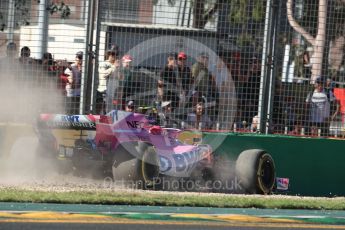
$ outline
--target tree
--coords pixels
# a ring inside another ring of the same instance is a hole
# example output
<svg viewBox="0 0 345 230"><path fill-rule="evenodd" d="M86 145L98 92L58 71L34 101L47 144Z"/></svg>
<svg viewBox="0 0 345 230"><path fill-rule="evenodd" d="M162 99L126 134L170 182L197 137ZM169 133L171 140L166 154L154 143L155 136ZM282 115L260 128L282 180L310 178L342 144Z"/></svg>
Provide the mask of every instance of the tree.
<svg viewBox="0 0 345 230"><path fill-rule="evenodd" d="M329 16L329 20L327 28L327 34L329 34L330 43L329 46L329 66L332 72L333 73L337 73L340 69L343 63L344 58L345 44L345 0L336 0L330 2L329 8L332 13Z"/></svg>
<svg viewBox="0 0 345 230"><path fill-rule="evenodd" d="M193 15L193 27L201 29L204 28L207 23L215 14L218 10L221 5L222 2L225 2L225 0L191 0L191 4L193 9L192 11ZM167 0L168 4L172 6L176 4L176 0ZM154 0L153 4L158 4L159 0Z"/></svg>
<svg viewBox="0 0 345 230"><path fill-rule="evenodd" d="M241 40L242 43L247 41L250 36L247 28L250 23L252 25L257 24L264 19L265 13L264 1L260 0L191 0L191 5L193 18L193 22L192 27L196 28L201 29L205 28L206 24L223 8L225 7L229 10L226 10L227 13L226 18L228 19L228 23L222 23L226 28L229 23L237 25L242 28L242 31L247 31L242 33L241 37L246 38ZM157 4L161 1L166 1L170 6L174 6L177 1L175 0L154 0L153 4ZM251 28L251 32L257 32L252 30Z"/></svg>
<svg viewBox="0 0 345 230"><path fill-rule="evenodd" d="M193 25L192 25L194 28L203 29L207 23L209 21L210 21L215 14L221 6L222 3L226 2L226 0L191 0L191 4L193 17ZM176 0L166 0L168 4L172 6L176 4ZM155 5L159 3L159 0L154 0L153 4Z"/></svg>
<svg viewBox="0 0 345 230"><path fill-rule="evenodd" d="M288 20L292 28L298 33L302 35L305 39L313 48L313 53L310 60L312 66L311 73L312 71L311 82L314 82L316 78L322 74L322 66L325 47L326 41L326 24L327 18L328 0L319 0L318 9L318 20L317 25L316 36L314 36L303 27L297 22L293 15L293 0L287 0L287 14Z"/></svg>
<svg viewBox="0 0 345 230"><path fill-rule="evenodd" d="M29 21L30 13L30 5L28 5L32 2L28 0L13 0L15 15L15 26L18 27L22 25L30 25L30 19ZM71 12L69 6L65 4L63 0L51 0L47 9L51 14L59 14L61 18L65 19L68 18ZM7 19L4 14L0 11L0 30L3 31L6 27ZM37 4L38 3L42 0L36 0Z"/></svg>
<svg viewBox="0 0 345 230"><path fill-rule="evenodd" d="M264 17L265 16L264 3L262 0L234 0L230 1L230 9L231 9L229 17L231 22L239 23L242 24L247 23L251 19L256 22L261 21Z"/></svg>
<svg viewBox="0 0 345 230"><path fill-rule="evenodd" d="M306 7L303 7L303 19L299 20L299 25L295 25L297 20L292 17L292 9L293 1L288 1L288 18L290 23L295 30L302 35L309 44L313 46L314 50L314 54L311 59L313 75L312 81L318 76L325 74L329 75L331 70L331 74L337 73L340 69L344 58L345 44L345 0L333 0L321 1L315 4L315 0L304 0L303 2ZM312 42L314 38L314 41L323 40L312 44ZM319 46L323 44L323 49ZM328 57L327 61L326 59L322 57ZM302 27L304 31L300 28L296 27Z"/></svg>
<svg viewBox="0 0 345 230"><path fill-rule="evenodd" d="M71 13L71 11L68 5L65 4L64 1L51 1L51 2L48 9L52 15L56 13L60 14L60 17L63 19L65 19L69 17ZM39 1L41 0L37 0Z"/></svg>
<svg viewBox="0 0 345 230"><path fill-rule="evenodd" d="M211 4L211 6L207 8L206 6L207 4L207 0L194 0L193 5L193 27L196 28L200 29L204 28L207 23L214 15L218 10L222 3L224 3L224 0L216 0L214 4Z"/></svg>

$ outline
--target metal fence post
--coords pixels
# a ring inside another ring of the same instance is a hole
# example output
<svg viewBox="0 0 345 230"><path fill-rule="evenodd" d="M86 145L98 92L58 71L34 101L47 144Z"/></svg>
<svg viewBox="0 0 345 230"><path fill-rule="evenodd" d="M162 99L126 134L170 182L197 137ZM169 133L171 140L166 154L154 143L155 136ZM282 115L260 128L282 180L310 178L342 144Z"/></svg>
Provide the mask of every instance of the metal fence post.
<svg viewBox="0 0 345 230"><path fill-rule="evenodd" d="M93 58L93 44L94 26L96 7L96 0L89 0L88 5L88 14L86 28L87 28L86 33L87 38L86 43L86 51L84 65L84 72L82 82L82 87L80 107L80 113L83 114L86 112L90 112L91 98L90 96L92 91L92 80Z"/></svg>
<svg viewBox="0 0 345 230"><path fill-rule="evenodd" d="M8 41L8 43L13 42L14 42L14 37L15 19L15 2L14 0L10 0L9 2L8 17L7 23L8 31L7 37Z"/></svg>
<svg viewBox="0 0 345 230"><path fill-rule="evenodd" d="M261 71L260 89L259 98L259 106L258 110L259 118L258 131L259 129L261 133L266 133L267 111L267 107L268 97L267 90L269 86L269 76L267 68L267 62L269 57L270 37L271 33L272 15L271 8L272 4L272 0L267 0L266 5L265 25L264 32L263 50L262 54Z"/></svg>
<svg viewBox="0 0 345 230"><path fill-rule="evenodd" d="M102 0L97 0L97 2L94 10L96 11L94 15L97 15L96 20L95 18L96 22L95 33L96 31L95 38L95 46L93 64L91 84L90 101L90 110L95 113L96 103L96 95L98 72L99 57L100 43L101 20L101 13L100 8L102 5Z"/></svg>
<svg viewBox="0 0 345 230"><path fill-rule="evenodd" d="M38 35L39 37L37 47L38 45L38 57L42 59L45 52L47 52L48 35L49 25L49 20L47 6L47 0L43 0L39 2L39 8L38 27Z"/></svg>

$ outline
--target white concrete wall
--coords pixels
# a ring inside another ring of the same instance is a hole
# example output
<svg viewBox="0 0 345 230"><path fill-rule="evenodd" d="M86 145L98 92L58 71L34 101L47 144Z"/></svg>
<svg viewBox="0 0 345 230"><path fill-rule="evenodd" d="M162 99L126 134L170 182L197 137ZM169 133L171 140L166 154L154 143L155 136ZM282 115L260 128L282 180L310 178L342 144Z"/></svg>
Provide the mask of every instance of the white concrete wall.
<svg viewBox="0 0 345 230"><path fill-rule="evenodd" d="M79 51L85 51L86 33L85 27L76 26L63 24L53 24L49 26L49 30L48 49L47 51L53 54L54 59L63 60L73 61L75 57L75 53ZM37 26L23 26L20 31L20 39L19 50L24 46L28 46L31 51L31 58L38 58L38 47L40 43L38 40L38 31ZM101 32L100 48L105 47L105 32Z"/></svg>

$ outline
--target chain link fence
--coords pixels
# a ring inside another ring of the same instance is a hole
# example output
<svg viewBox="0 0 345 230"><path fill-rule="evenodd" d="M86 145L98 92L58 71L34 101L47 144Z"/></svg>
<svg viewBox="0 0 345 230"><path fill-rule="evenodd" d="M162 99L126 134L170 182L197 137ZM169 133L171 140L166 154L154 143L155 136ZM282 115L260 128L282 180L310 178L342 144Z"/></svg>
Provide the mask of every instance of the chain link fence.
<svg viewBox="0 0 345 230"><path fill-rule="evenodd" d="M219 131L266 133L302 136L313 136L344 137L345 91L344 86L345 68L344 64L345 40L345 2L340 0L283 0L245 0L134 0L130 1L116 0L61 1L5 0L0 3L1 109L1 121L21 121L34 118L37 112L78 114L87 113L104 114L113 109L121 109L146 113L154 123L170 127Z"/></svg>

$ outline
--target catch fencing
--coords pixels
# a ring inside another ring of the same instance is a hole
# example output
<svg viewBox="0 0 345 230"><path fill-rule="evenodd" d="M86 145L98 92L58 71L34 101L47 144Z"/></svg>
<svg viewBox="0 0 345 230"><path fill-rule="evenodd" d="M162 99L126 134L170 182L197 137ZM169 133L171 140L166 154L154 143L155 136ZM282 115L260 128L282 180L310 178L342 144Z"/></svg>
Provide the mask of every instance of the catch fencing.
<svg viewBox="0 0 345 230"><path fill-rule="evenodd" d="M0 2L1 107L0 120L5 121L23 121L36 116L37 112L81 114L88 113L106 113L113 109L128 109L147 114L151 122L170 127L226 132L244 132L319 137L345 137L345 91L344 87L345 69L344 59L345 45L345 2L340 0L245 0L134 0L130 1L120 0L68 0L62 1L6 0ZM107 62L108 54L115 54L114 65ZM79 67L70 67L78 62L76 53L80 51ZM26 52L25 45L30 48L30 56ZM80 79L71 77L71 73L75 76L80 74Z"/></svg>

